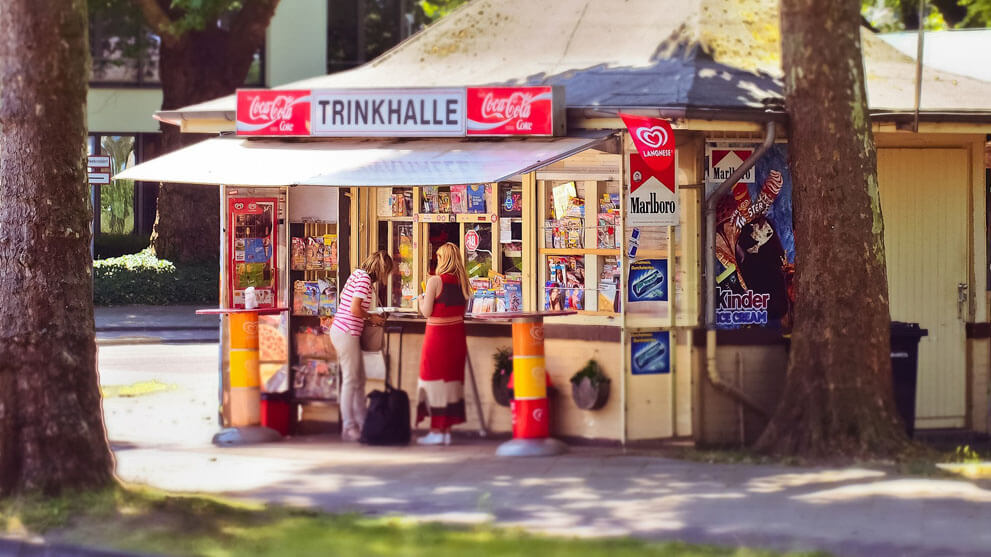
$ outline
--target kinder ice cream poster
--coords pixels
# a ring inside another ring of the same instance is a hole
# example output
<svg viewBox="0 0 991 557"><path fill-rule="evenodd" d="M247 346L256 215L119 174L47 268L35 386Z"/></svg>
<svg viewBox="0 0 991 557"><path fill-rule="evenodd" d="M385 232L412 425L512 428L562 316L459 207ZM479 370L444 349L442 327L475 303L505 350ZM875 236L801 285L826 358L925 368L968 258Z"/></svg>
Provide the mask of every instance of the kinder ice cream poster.
<svg viewBox="0 0 991 557"><path fill-rule="evenodd" d="M795 251L792 211L792 182L787 163L787 145L775 144L758 160L753 168L718 201L716 221L716 324L719 329L735 329L753 327L769 327L789 331L794 298L792 284L794 273ZM758 145L747 142L719 142L707 144L706 152L707 182L718 184L742 164Z"/></svg>

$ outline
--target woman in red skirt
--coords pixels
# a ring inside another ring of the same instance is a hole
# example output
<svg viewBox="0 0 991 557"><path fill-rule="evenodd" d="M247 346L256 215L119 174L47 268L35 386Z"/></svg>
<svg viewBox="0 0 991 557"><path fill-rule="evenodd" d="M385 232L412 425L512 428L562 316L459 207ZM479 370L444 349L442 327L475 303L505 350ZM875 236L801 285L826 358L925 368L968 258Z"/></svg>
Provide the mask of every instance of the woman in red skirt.
<svg viewBox="0 0 991 557"><path fill-rule="evenodd" d="M471 290L458 247L452 243L445 243L438 248L436 274L428 279L423 298L419 306L421 312L427 319L426 331L421 355L418 388L417 423L429 415L431 433L417 440L419 444L428 445L451 444L450 428L454 425L465 422L464 386L464 374L467 350L464 317L467 301L471 295Z"/></svg>

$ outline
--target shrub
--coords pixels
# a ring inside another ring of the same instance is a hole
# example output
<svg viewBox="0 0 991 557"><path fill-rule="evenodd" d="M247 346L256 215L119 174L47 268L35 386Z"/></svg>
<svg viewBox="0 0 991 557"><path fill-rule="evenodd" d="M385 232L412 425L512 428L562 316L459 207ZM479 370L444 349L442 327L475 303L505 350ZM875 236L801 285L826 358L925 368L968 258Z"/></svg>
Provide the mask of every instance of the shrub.
<svg viewBox="0 0 991 557"><path fill-rule="evenodd" d="M94 259L99 260L110 258L114 258L130 254L136 254L147 248L150 243L150 238L146 235L124 234L111 234L104 233L97 235L94 239Z"/></svg>
<svg viewBox="0 0 991 557"><path fill-rule="evenodd" d="M135 304L158 305L207 303L218 304L219 275L215 265L189 265L177 266L168 260L158 259L149 248L138 253L94 261L94 305L120 305Z"/></svg>

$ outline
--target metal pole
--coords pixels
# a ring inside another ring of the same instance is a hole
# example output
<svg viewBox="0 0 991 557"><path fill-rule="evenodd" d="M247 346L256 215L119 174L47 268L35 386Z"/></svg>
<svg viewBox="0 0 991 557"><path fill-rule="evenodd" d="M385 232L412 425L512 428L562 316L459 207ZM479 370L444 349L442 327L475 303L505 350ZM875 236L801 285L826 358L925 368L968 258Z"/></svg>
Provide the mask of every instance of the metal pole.
<svg viewBox="0 0 991 557"><path fill-rule="evenodd" d="M919 23L918 27L917 46L916 80L914 114L914 122L913 131L917 133L919 130L919 119L921 100L922 80L923 58L924 41L925 19L926 4L925 0L919 0L919 8L918 15Z"/></svg>
<svg viewBox="0 0 991 557"><path fill-rule="evenodd" d="M481 429L479 433L481 437L485 437L488 435L488 431L482 410L480 397L478 391L470 356L469 354L466 359L471 386L475 400L475 405Z"/></svg>

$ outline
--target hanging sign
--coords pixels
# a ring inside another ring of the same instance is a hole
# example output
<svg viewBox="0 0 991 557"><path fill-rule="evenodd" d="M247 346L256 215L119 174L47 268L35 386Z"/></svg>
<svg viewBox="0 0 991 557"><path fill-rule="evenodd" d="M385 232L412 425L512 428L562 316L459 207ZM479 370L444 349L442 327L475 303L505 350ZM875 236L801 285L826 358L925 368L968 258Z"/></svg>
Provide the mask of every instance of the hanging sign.
<svg viewBox="0 0 991 557"><path fill-rule="evenodd" d="M271 136L378 137L544 136L565 135L564 88L548 86L530 87L471 87L388 89L266 90L237 90L236 130L238 135Z"/></svg>
<svg viewBox="0 0 991 557"><path fill-rule="evenodd" d="M707 180L718 183L729 178L736 169L740 167L743 163L753 152L753 148L726 148L710 147L708 154ZM755 179L755 165L748 170L737 182L753 183Z"/></svg>
<svg viewBox="0 0 991 557"><path fill-rule="evenodd" d="M110 156L90 155L87 160L88 167L93 168L110 168Z"/></svg>
<svg viewBox="0 0 991 557"><path fill-rule="evenodd" d="M630 181L630 192L627 198L627 223L632 226L678 226L680 222L679 205L676 182L675 164L673 164L660 171L651 168L639 155L631 153L629 157Z"/></svg>
<svg viewBox="0 0 991 557"><path fill-rule="evenodd" d="M287 136L310 136L310 91L304 90L238 90L237 94L236 135L270 136L274 135Z"/></svg>
<svg viewBox="0 0 991 557"><path fill-rule="evenodd" d="M550 136L562 133L564 124L563 102L555 102L555 94L564 90L547 87L467 87L467 124L466 135L501 136L529 135L534 136ZM561 127L560 133L555 129L556 125Z"/></svg>
<svg viewBox="0 0 991 557"><path fill-rule="evenodd" d="M670 333L666 331L645 331L631 333L631 371L633 375L660 374L666 374L671 372L671 360Z"/></svg>
<svg viewBox="0 0 991 557"><path fill-rule="evenodd" d="M317 90L312 92L312 135L344 137L363 136L463 136L465 128L465 90L461 88L439 89L381 90Z"/></svg>
<svg viewBox="0 0 991 557"><path fill-rule="evenodd" d="M673 166L675 161L675 140L673 131L668 121L661 119L624 114L620 113L619 115L627 126L634 144L647 166L654 170L659 172Z"/></svg>

